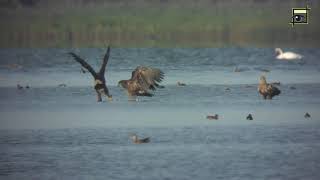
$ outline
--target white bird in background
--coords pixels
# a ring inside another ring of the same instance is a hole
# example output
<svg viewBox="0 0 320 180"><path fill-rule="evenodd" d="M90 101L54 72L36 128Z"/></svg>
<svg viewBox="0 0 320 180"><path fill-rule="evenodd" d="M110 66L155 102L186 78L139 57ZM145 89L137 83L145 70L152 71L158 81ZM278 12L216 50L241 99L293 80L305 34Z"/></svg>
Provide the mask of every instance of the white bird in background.
<svg viewBox="0 0 320 180"><path fill-rule="evenodd" d="M276 48L275 51L277 56L276 57L277 59L286 60L290 60L301 59L302 57L302 55L292 52L283 52L282 49L278 48Z"/></svg>

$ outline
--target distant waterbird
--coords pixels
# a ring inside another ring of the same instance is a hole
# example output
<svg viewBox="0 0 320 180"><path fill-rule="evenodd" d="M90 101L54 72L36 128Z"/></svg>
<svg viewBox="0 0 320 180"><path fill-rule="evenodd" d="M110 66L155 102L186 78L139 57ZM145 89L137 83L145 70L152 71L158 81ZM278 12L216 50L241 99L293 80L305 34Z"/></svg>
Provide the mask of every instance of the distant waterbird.
<svg viewBox="0 0 320 180"><path fill-rule="evenodd" d="M276 54L276 58L282 60L290 60L301 59L303 56L299 54L293 52L287 51L289 52L283 52L282 49L278 48L275 49Z"/></svg>
<svg viewBox="0 0 320 180"><path fill-rule="evenodd" d="M219 119L219 115L217 114L213 115L208 115L205 117L209 120L218 120Z"/></svg>
<svg viewBox="0 0 320 180"><path fill-rule="evenodd" d="M251 114L247 114L249 115L245 118L248 120L253 120L253 118Z"/></svg>
<svg viewBox="0 0 320 180"><path fill-rule="evenodd" d="M267 73L271 71L268 69L257 67L253 69L255 69L255 70Z"/></svg>
<svg viewBox="0 0 320 180"><path fill-rule="evenodd" d="M113 100L112 99L112 95L109 94L109 91L106 85L106 81L104 75L105 77L105 72L106 66L108 62L110 54L110 46L108 46L107 51L103 59L103 61L99 71L97 72L83 59L74 53L72 52L69 53L77 62L81 64L82 67L88 70L88 72L90 72L94 79L94 89L96 90L97 96L97 100L98 102L102 101L101 95L107 96L109 101Z"/></svg>
<svg viewBox="0 0 320 180"><path fill-rule="evenodd" d="M279 95L282 92L279 89L271 84L268 84L266 80L265 76L261 76L260 79L258 87L258 92L262 95L264 99L271 99L275 96Z"/></svg>
<svg viewBox="0 0 320 180"><path fill-rule="evenodd" d="M137 144L148 143L150 142L150 137L148 137L140 139L138 137L136 134L131 134L133 135L130 135L131 140L132 138L133 143Z"/></svg>
<svg viewBox="0 0 320 180"><path fill-rule="evenodd" d="M67 87L67 85L63 83L62 84L58 84L58 87Z"/></svg>
<svg viewBox="0 0 320 180"><path fill-rule="evenodd" d="M162 88L164 87L158 84L159 83L163 80L164 76L164 74L160 69L142 66L138 66L131 74L132 74L131 78L127 80L122 80L118 82L118 86L123 88L126 89L129 97L140 96L146 96L150 97L154 95L148 91L150 90L155 91L157 87L158 88Z"/></svg>
<svg viewBox="0 0 320 180"><path fill-rule="evenodd" d="M177 86L186 86L186 84L185 83L181 83L179 80L177 83Z"/></svg>
<svg viewBox="0 0 320 180"><path fill-rule="evenodd" d="M307 111L304 116L306 118L310 118L311 116Z"/></svg>
<svg viewBox="0 0 320 180"><path fill-rule="evenodd" d="M81 69L81 73L85 74L86 72L82 67Z"/></svg>
<svg viewBox="0 0 320 180"><path fill-rule="evenodd" d="M20 89L24 89L22 88L24 87L19 84L17 84L17 89L22 90Z"/></svg>

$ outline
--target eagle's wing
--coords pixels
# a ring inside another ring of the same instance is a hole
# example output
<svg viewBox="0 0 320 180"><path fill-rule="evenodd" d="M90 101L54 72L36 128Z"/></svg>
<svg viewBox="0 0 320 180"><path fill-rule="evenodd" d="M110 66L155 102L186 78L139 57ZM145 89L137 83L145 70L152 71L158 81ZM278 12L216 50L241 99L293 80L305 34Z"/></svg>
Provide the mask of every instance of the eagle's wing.
<svg viewBox="0 0 320 180"><path fill-rule="evenodd" d="M97 74L91 66L83 59L79 57L79 56L72 52L69 52L70 55L79 63L91 73L94 78L97 78Z"/></svg>
<svg viewBox="0 0 320 180"><path fill-rule="evenodd" d="M132 80L127 83L129 83L127 89L129 95L132 96L152 96L152 94L147 91L149 90L145 89L144 85L141 85L138 80Z"/></svg>
<svg viewBox="0 0 320 180"><path fill-rule="evenodd" d="M272 96L279 95L281 92L278 88L270 84L267 86L267 90L268 94Z"/></svg>
<svg viewBox="0 0 320 180"><path fill-rule="evenodd" d="M137 81L144 90L146 90L150 89L155 90L155 87L160 86L156 83L160 83L163 80L164 76L164 74L160 69L147 67L139 66L132 72L132 76L131 79Z"/></svg>
<svg viewBox="0 0 320 180"><path fill-rule="evenodd" d="M103 59L103 62L100 69L99 73L100 75L104 75L106 67L107 64L109 59L110 53L110 46L108 46L107 51Z"/></svg>

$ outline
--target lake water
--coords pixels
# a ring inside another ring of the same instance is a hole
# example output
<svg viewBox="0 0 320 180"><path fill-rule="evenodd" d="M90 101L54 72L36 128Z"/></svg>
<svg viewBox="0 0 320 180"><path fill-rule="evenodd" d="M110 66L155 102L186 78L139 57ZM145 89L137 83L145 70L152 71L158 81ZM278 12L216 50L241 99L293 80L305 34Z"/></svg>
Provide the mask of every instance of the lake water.
<svg viewBox="0 0 320 180"><path fill-rule="evenodd" d="M80 73L80 66L66 53L70 51L77 53L98 69L106 49L88 49L0 49L0 179L167 179L320 179L320 173L320 111L320 49L286 49L304 55L303 59L289 62L276 60L273 49L245 48L200 48L196 49L118 48L111 49L111 54L106 73L107 84L113 97L113 102L97 102L91 75ZM116 84L120 80L130 78L131 72L138 64L160 68L165 74L164 89L158 89L153 97L140 97L135 101L128 101L127 94ZM265 75L270 82L280 81L281 94L272 100L263 100L257 92L257 84L260 75ZM152 137L149 144L133 144L128 137L134 132L141 137ZM219 114L219 121L206 120L206 115ZM19 90L15 87L18 83L24 86L29 85L30 89ZM253 116L254 121L247 121L246 117L250 112ZM177 80L186 83L185 87L176 86ZM304 119L305 112L311 113L311 118ZM236 67L242 72L233 72ZM57 87L62 83L68 87Z"/></svg>

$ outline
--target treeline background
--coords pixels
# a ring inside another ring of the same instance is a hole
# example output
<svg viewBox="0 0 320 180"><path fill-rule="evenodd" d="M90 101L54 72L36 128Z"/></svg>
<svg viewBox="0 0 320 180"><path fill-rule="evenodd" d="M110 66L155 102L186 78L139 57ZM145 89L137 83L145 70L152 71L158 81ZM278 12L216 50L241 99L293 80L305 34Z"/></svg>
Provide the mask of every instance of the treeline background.
<svg viewBox="0 0 320 180"><path fill-rule="evenodd" d="M319 34L320 26L320 2L316 0L303 1L298 0L178 0L0 0L0 47L103 47L107 44L120 47L214 47L237 46L266 47L319 47L320 38ZM291 8L300 7L311 6L309 25L297 25L293 27L289 24L291 15Z"/></svg>

